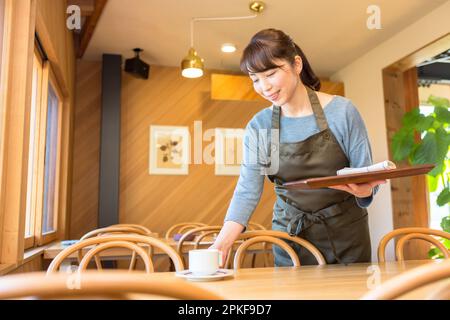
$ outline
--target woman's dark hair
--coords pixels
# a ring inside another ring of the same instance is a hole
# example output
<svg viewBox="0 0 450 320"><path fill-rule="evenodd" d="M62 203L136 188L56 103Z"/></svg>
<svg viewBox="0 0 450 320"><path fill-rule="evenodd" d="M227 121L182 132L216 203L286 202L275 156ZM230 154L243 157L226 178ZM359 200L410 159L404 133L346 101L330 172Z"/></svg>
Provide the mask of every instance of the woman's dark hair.
<svg viewBox="0 0 450 320"><path fill-rule="evenodd" d="M313 71L305 55L298 45L287 35L283 31L271 28L262 30L255 34L252 38L250 42L244 50L241 60L240 65L241 70L248 75L249 72L256 73L262 72L280 66L274 63L274 59L282 59L287 60L293 66L296 55L300 56L303 62L303 68L300 75L300 78L303 84L316 91L320 90L321 84L319 79Z"/></svg>

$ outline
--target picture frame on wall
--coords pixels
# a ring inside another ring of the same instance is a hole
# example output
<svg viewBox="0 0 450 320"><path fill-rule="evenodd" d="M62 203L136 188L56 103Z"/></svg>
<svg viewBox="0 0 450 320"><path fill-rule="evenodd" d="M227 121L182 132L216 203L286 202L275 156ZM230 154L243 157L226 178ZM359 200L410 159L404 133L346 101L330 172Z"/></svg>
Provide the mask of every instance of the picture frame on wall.
<svg viewBox="0 0 450 320"><path fill-rule="evenodd" d="M189 128L182 126L160 126L150 125L150 132L149 159L149 175L188 175L189 169L190 149Z"/></svg>
<svg viewBox="0 0 450 320"><path fill-rule="evenodd" d="M239 176L240 172L240 168L243 160L243 153L244 149L243 142L245 130L244 129L228 128L215 128L215 175L234 176Z"/></svg>

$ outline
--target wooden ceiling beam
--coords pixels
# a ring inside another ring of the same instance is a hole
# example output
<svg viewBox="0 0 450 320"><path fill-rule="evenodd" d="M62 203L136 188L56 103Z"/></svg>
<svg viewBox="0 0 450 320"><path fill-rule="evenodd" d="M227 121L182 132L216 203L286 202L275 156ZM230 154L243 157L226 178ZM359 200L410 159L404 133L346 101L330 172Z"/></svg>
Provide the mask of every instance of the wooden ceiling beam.
<svg viewBox="0 0 450 320"><path fill-rule="evenodd" d="M85 17L90 16L92 15L95 9L95 0L68 0L67 4L68 6L72 5L76 5L80 7L81 13L81 15Z"/></svg>
<svg viewBox="0 0 450 320"><path fill-rule="evenodd" d="M86 21L80 35L80 43L77 55L78 58L82 58L86 50L94 32L106 4L107 4L108 0L96 0L94 4L94 10L91 15L87 17ZM81 2L83 0L77 0Z"/></svg>

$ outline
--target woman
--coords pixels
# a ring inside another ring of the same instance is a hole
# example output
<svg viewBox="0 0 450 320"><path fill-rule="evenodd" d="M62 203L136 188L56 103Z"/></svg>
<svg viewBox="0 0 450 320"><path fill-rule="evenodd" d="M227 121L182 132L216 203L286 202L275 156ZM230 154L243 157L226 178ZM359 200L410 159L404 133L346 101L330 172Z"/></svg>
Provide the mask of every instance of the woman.
<svg viewBox="0 0 450 320"><path fill-rule="evenodd" d="M273 104L255 115L247 126L244 141L244 158L239 179L221 231L212 247L222 251L224 262L228 251L240 233L244 231L251 216L259 201L263 188L264 172L273 183L277 199L274 206L272 228L306 239L320 250L328 263L346 263L369 262L371 258L371 249L366 208L371 202L378 185L387 182L383 180L364 184L341 185L315 190L295 190L283 188L282 183L306 178L335 175L337 170L347 167L362 167L372 164L370 145L364 123L357 110L348 99L319 92L321 84L301 49L282 30L266 29L255 34L244 51L241 60L241 69L252 78L255 91ZM303 248L288 242L299 256L302 265L317 264L313 256ZM274 246L275 266L291 266L292 262L284 251Z"/></svg>

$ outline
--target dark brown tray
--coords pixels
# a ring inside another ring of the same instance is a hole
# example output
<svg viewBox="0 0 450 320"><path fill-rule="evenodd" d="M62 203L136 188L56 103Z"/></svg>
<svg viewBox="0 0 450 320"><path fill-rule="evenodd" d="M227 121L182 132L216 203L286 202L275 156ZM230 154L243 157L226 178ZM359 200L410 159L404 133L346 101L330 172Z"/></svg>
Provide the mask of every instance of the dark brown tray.
<svg viewBox="0 0 450 320"><path fill-rule="evenodd" d="M436 166L433 164L427 164L423 165L419 165L400 168L373 172L331 176L326 177L312 178L284 183L283 186L287 188L304 189L315 189L338 185L353 183L364 183L372 181L389 179L413 176L425 174L432 170Z"/></svg>

